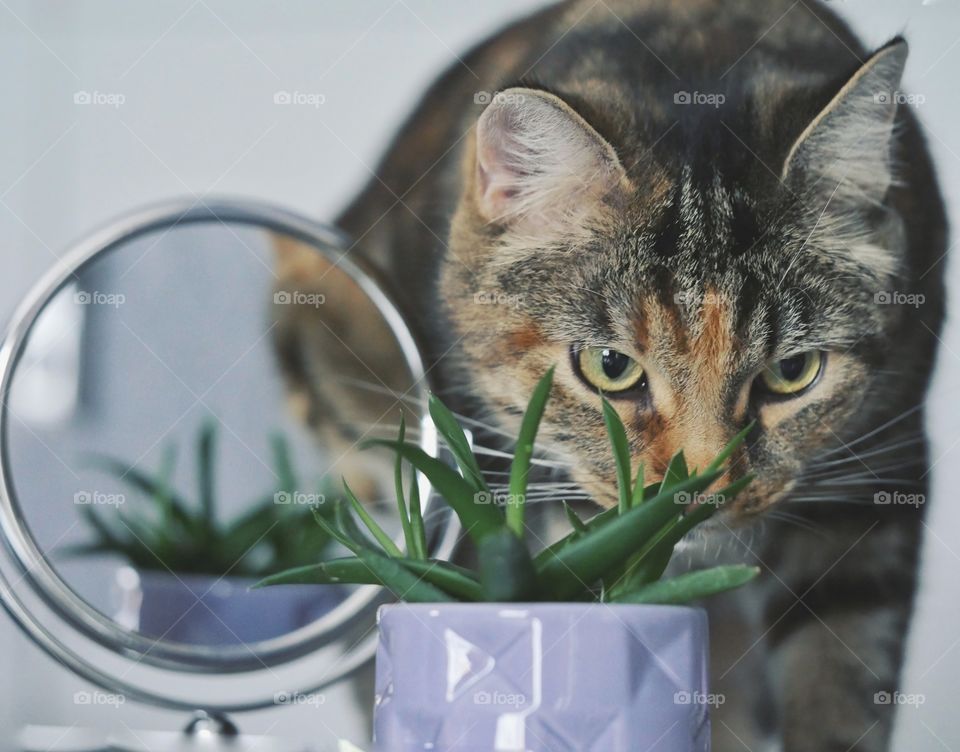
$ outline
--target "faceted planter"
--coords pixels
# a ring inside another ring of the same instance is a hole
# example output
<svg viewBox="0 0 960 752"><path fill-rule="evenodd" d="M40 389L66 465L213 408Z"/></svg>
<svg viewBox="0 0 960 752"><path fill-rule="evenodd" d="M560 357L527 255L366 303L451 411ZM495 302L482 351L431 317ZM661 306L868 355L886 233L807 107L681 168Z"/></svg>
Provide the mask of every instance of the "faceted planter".
<svg viewBox="0 0 960 752"><path fill-rule="evenodd" d="M420 752L427 750L470 752L639 752L650 748L662 752L708 752L710 731L707 698L708 637L706 612L689 607L535 603L531 604L401 604L383 607L379 615L380 636L377 656L374 731L377 752Z"/></svg>
<svg viewBox="0 0 960 752"><path fill-rule="evenodd" d="M147 636L193 645L222 646L244 645L284 635L313 622L338 605L345 595L342 588L299 585L251 590L257 579L200 575L174 574L156 571L140 571L124 568L118 571L115 584L121 606L116 616L120 623Z"/></svg>

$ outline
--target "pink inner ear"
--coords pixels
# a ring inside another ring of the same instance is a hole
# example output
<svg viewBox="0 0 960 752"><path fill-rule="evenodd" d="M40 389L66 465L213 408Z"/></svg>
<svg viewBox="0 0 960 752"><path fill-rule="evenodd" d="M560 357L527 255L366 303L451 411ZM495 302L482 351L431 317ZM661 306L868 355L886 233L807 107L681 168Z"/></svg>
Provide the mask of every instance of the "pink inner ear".
<svg viewBox="0 0 960 752"><path fill-rule="evenodd" d="M478 128L477 162L476 167L476 181L479 207L484 217L488 220L498 219L508 213L510 200L516 196L518 192L515 183L519 173L507 167L504 153L497 145L489 143L484 132Z"/></svg>
<svg viewBox="0 0 960 752"><path fill-rule="evenodd" d="M478 159L476 170L478 206L485 219L492 220L501 214L504 207L506 198L496 186L489 172Z"/></svg>
<svg viewBox="0 0 960 752"><path fill-rule="evenodd" d="M559 98L543 93L524 90L510 96L495 99L480 116L476 129L476 158L474 181L478 211L487 222L509 223L519 229L541 231L546 227L567 225L594 208L596 198L612 188L623 172L613 151L591 127Z"/></svg>
<svg viewBox="0 0 960 752"><path fill-rule="evenodd" d="M487 193L490 183L489 173L483 165L481 161L478 158L476 168L477 189L478 193L481 197Z"/></svg>

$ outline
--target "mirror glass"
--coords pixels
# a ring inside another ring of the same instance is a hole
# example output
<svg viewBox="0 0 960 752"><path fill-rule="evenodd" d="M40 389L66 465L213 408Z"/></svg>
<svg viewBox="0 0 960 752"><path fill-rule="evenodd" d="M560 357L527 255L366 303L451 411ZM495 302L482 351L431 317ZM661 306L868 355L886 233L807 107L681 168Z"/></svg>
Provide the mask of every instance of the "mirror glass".
<svg viewBox="0 0 960 752"><path fill-rule="evenodd" d="M355 594L348 586L287 586L250 590L264 576L343 554L312 517L330 514L344 479L390 534L397 536L391 457L383 452L358 448L369 437L394 437L403 411L410 439L417 436L425 387L413 373L409 355L369 289L356 278L341 249L316 247L297 236L253 224L210 218L136 233L85 263L46 302L29 330L12 376L4 438L8 476L19 513L47 565L92 612L134 635L183 646L248 649L298 632L334 615Z"/></svg>

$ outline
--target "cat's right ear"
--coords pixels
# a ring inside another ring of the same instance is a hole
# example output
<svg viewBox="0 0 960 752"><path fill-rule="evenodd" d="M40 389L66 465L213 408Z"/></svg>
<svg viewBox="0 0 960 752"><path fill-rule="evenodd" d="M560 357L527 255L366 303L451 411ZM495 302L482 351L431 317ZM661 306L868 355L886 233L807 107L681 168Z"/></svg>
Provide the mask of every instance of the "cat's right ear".
<svg viewBox="0 0 960 752"><path fill-rule="evenodd" d="M612 146L582 117L559 97L542 91L518 87L500 91L479 118L476 129L476 155L474 169L474 189L477 209L485 221L510 226L522 225L524 229L535 232L584 219L584 215L612 197L626 184L626 174Z"/></svg>

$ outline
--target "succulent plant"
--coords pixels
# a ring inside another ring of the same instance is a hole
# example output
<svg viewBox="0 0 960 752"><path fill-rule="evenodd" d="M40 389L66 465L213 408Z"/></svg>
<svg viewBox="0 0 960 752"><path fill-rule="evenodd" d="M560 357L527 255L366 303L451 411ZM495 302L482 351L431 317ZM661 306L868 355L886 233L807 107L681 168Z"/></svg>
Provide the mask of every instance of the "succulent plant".
<svg viewBox="0 0 960 752"><path fill-rule="evenodd" d="M645 486L642 466L633 474L626 431L614 408L601 396L604 419L617 468L619 503L585 521L564 504L573 531L535 555L531 554L525 527L526 490L536 435L549 396L553 373L552 368L538 383L524 415L511 466L507 504L496 504L467 438L453 413L435 396L429 400L430 415L458 465L459 471L405 440L402 421L398 440L367 442L394 450L397 503L404 535L405 551L388 536L344 483L345 500L335 504L332 515L315 511L315 520L326 533L351 551L352 555L291 569L265 578L257 586L288 584L375 584L385 586L402 600L414 602L590 601L669 604L684 603L742 585L759 573L757 568L744 565L718 566L661 580L677 543L692 529L715 513L719 503L694 503L725 474L725 464L745 437L749 427L735 437L705 470L689 472L681 451L673 457L661 482ZM476 544L478 565L474 570L429 558L416 475L405 496L402 471L404 460L423 475L458 516L463 528ZM711 500L728 501L752 480L748 475L709 495Z"/></svg>

